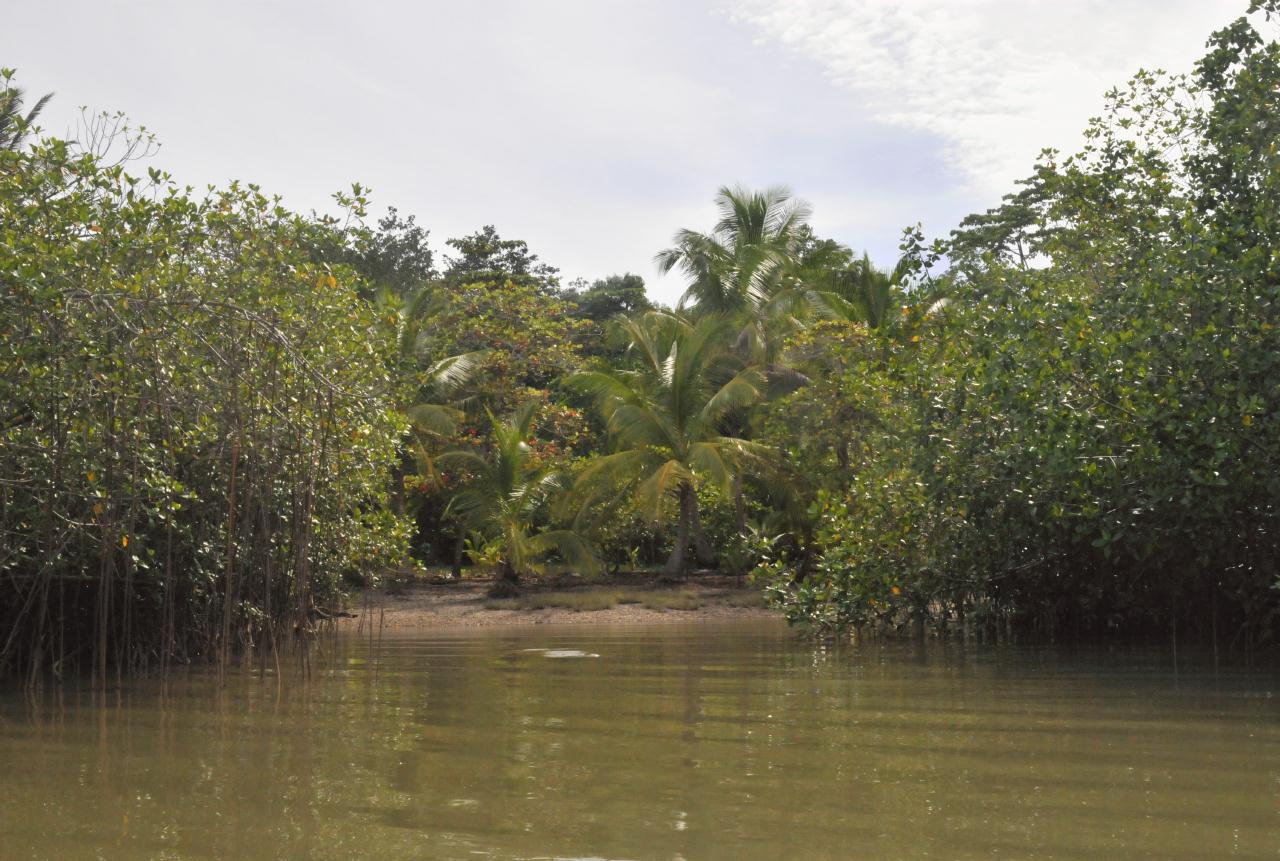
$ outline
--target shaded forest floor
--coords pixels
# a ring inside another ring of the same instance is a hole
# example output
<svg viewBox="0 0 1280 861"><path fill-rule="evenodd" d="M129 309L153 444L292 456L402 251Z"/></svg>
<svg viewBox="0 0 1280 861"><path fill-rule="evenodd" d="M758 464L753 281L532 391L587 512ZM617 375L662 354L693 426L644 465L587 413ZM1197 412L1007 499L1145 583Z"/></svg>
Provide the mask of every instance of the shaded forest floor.
<svg viewBox="0 0 1280 861"><path fill-rule="evenodd" d="M436 628L460 628L546 624L662 624L738 619L778 620L782 614L766 606L761 593L737 577L710 574L693 576L683 583L669 584L642 575L614 577L585 582L560 578L523 586L518 597L494 598L487 594L492 583L489 579L435 580L393 584L367 591L353 600L350 612L355 615L337 620L339 631L367 631L370 624L388 631Z"/></svg>

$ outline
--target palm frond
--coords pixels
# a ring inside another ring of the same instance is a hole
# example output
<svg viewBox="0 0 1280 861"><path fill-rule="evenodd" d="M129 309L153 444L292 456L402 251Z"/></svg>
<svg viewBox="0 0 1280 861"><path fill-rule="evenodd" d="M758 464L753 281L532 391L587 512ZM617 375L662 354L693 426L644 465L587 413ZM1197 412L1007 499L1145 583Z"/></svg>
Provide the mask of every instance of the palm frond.
<svg viewBox="0 0 1280 861"><path fill-rule="evenodd" d="M668 412L652 408L645 404L621 403L608 410L607 429L618 445L629 447L655 446L676 449L682 448L683 440L678 423Z"/></svg>
<svg viewBox="0 0 1280 861"><path fill-rule="evenodd" d="M21 88L6 86L0 93L0 149L13 150L19 149L34 126L35 121L54 94L49 93L41 97L24 117L21 112L25 96L24 92Z"/></svg>
<svg viewBox="0 0 1280 861"><path fill-rule="evenodd" d="M766 381L765 397L770 399L783 396L809 385L812 381L809 376L797 368L779 365L772 365L763 370Z"/></svg>
<svg viewBox="0 0 1280 861"><path fill-rule="evenodd" d="M695 473L704 478L722 492L727 493L731 488L735 470L731 464L727 463L719 447L714 443L702 442L693 444L690 448L689 465Z"/></svg>
<svg viewBox="0 0 1280 861"><path fill-rule="evenodd" d="M572 387L597 397L603 407L607 407L615 403L636 403L643 400L643 396L622 371L587 371L576 374L569 378L568 382Z"/></svg>
<svg viewBox="0 0 1280 861"><path fill-rule="evenodd" d="M432 386L443 395L449 395L468 383L473 377L476 371L488 355L488 351L482 350L447 357L436 362L427 369L427 376Z"/></svg>
<svg viewBox="0 0 1280 861"><path fill-rule="evenodd" d="M636 499L639 510L652 522L660 522L669 501L678 499L681 486L694 480L694 476L684 464L677 460L672 459L666 461L636 486Z"/></svg>
<svg viewBox="0 0 1280 861"><path fill-rule="evenodd" d="M533 475L529 481L514 488L510 496L511 503L523 514L530 515L543 505L554 493L564 489L565 483L562 475L553 472L542 475Z"/></svg>
<svg viewBox="0 0 1280 861"><path fill-rule="evenodd" d="M454 449L442 453L436 456L435 461L438 466L458 472L468 472L474 475L489 475L491 465L485 458L473 451Z"/></svg>
<svg viewBox="0 0 1280 861"><path fill-rule="evenodd" d="M479 487L467 487L455 493L446 507L445 514L456 516L464 523L481 531L492 519L492 513L498 510L497 502L492 494Z"/></svg>
<svg viewBox="0 0 1280 861"><path fill-rule="evenodd" d="M602 488L613 489L624 489L662 462L664 458L652 449L640 448L621 451L593 458L578 474L575 484L575 492L591 492Z"/></svg>
<svg viewBox="0 0 1280 861"><path fill-rule="evenodd" d="M454 433L462 416L461 411L447 405L423 402L412 406L405 412L407 417L416 429L437 436L448 436Z"/></svg>
<svg viewBox="0 0 1280 861"><path fill-rule="evenodd" d="M731 409L752 404L761 398L766 381L764 376L757 368L747 368L722 385L705 403L699 414L699 423L706 425L712 425Z"/></svg>
<svg viewBox="0 0 1280 861"><path fill-rule="evenodd" d="M543 531L529 539L530 549L540 555L545 555L554 552L559 553L569 566L584 574L593 575L599 572L602 567L598 553L590 541L577 531L565 529Z"/></svg>

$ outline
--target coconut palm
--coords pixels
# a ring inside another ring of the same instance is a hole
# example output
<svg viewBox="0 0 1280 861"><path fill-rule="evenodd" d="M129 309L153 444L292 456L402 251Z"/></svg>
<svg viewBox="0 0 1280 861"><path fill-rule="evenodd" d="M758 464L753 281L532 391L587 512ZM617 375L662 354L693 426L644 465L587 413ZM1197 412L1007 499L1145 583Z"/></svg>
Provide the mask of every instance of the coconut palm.
<svg viewBox="0 0 1280 861"><path fill-rule="evenodd" d="M701 530L696 490L703 483L724 493L732 492L735 477L748 469L766 470L775 454L766 446L724 433L724 419L729 412L760 400L766 384L764 373L753 367L741 369L738 361L724 352L725 333L730 324L723 315L705 316L694 322L677 313L656 311L616 322L619 331L629 340L629 352L635 359L634 369L586 372L573 377L574 384L595 394L614 450L592 461L581 473L575 486L582 498L593 498L606 489L622 488L632 494L641 511L655 523L675 514L677 525L675 542L663 574L674 577L684 575L691 540L700 562L707 563L712 555Z"/></svg>
<svg viewBox="0 0 1280 861"><path fill-rule="evenodd" d="M878 270L865 252L862 258L850 261L847 266L830 270L826 278L821 280L811 279L817 288L821 304L826 316L842 320L865 323L870 329L880 329L891 320L892 311L901 305L905 297L904 284L906 271L902 262L892 271Z"/></svg>
<svg viewBox="0 0 1280 861"><path fill-rule="evenodd" d="M439 449L441 441L454 434L468 402L459 394L474 376L485 355L483 351L455 355L432 361L427 360L430 344L424 326L443 306L439 291L432 285L426 285L417 291L404 294L385 288L375 295L375 301L380 313L394 321L397 371L412 381L412 404L402 408L410 423L412 433L397 472L394 497L396 511L403 512L403 480L414 460L420 474L435 485L438 481L432 452Z"/></svg>
<svg viewBox="0 0 1280 861"><path fill-rule="evenodd" d="M37 118L52 97L52 92L40 98L24 117L22 111L25 95L22 89L11 85L13 70L3 68L0 72L0 83L4 84L0 92L0 150L17 150L25 140Z"/></svg>
<svg viewBox="0 0 1280 861"><path fill-rule="evenodd" d="M825 307L800 271L807 262L818 273L829 260L831 249L843 248L834 243L816 241L807 222L811 209L782 186L754 192L738 187L721 187L715 201L721 217L709 234L683 229L675 235L675 245L656 256L659 269L665 273L678 268L690 279L681 301L697 314L714 313L731 321L730 333L733 351L743 364L758 366L767 378L769 395L780 395L806 384L807 377L781 361L785 338L803 325L806 318ZM735 477L733 492L735 519L740 531L745 529L745 504L740 476ZM750 412L740 410L731 420L737 437L750 438Z"/></svg>
<svg viewBox="0 0 1280 861"><path fill-rule="evenodd" d="M484 350L447 357L432 363L421 373L422 385L418 394L418 400L405 411L414 433L413 443L420 474L434 482L436 475L430 452L433 444L452 436L467 412L468 398L459 397L461 391L472 378L484 357Z"/></svg>
<svg viewBox="0 0 1280 861"><path fill-rule="evenodd" d="M392 505L396 514L403 514L406 509L404 480L414 468L427 489L438 491L444 486L436 462L437 454L455 434L460 423L475 405L473 398L467 396L466 389L483 363L487 351L476 351L430 360L431 346L427 325L446 305L437 284L426 283L414 291L399 291L384 287L375 297L380 313L394 321L397 370L405 380L410 380L411 404L403 409L411 428L393 477ZM452 570L455 577L461 577L465 525L453 523L458 529L453 556ZM418 512L429 515L436 509L429 507Z"/></svg>
<svg viewBox="0 0 1280 861"><path fill-rule="evenodd" d="M444 300L436 285L428 284L414 292L402 294L389 289L380 290L375 300L381 314L394 319L396 354L400 372L413 381L413 403L404 410L418 436L415 441L420 458L426 456L423 442L427 439L440 440L453 434L468 405L467 399L459 397L460 392L472 380L486 355L486 351L475 351L446 357L432 361L428 359L431 344L426 326L444 307ZM429 464L423 475L430 475Z"/></svg>
<svg viewBox="0 0 1280 861"><path fill-rule="evenodd" d="M811 211L807 204L792 197L790 190L778 186L756 193L741 187L721 187L715 201L721 217L709 234L685 229L677 233L672 247L657 254L656 261L663 274L679 268L690 280L680 302L698 314L722 315L734 322L738 351L768 363L783 335L796 327L795 315L806 305L803 284L788 276L807 233L806 221Z"/></svg>
<svg viewBox="0 0 1280 861"><path fill-rule="evenodd" d="M537 406L535 401L520 406L509 419L500 420L489 414L493 437L488 451L452 450L437 457L439 467L465 476L461 489L453 496L448 509L461 520L465 528L482 536L485 546L494 553L500 579L498 591L513 591L522 577L536 571L539 562L554 551L578 568L589 571L595 568L595 557L587 543L574 529L540 529L550 496L563 487L561 474L536 462L528 441Z"/></svg>
<svg viewBox="0 0 1280 861"><path fill-rule="evenodd" d="M449 356L429 362L430 341L425 326L445 306L442 297L435 285L428 285L415 292L403 296L389 291L384 292L381 299L396 317L396 335L399 357L409 375L416 377L415 402L405 410L416 434L415 442L423 475L433 476L425 442L438 441L454 434L470 402L459 394L474 377L486 355L483 350Z"/></svg>
<svg viewBox="0 0 1280 861"><path fill-rule="evenodd" d="M802 256L793 276L807 286L812 306L819 315L831 319L862 323L871 329L883 329L895 323L894 313L900 308L908 308L920 318L927 317L947 306L948 302L939 284L927 278L915 283L912 275L915 268L911 259L904 256L892 270L877 269L867 254L855 259L847 248L827 240L815 243Z"/></svg>

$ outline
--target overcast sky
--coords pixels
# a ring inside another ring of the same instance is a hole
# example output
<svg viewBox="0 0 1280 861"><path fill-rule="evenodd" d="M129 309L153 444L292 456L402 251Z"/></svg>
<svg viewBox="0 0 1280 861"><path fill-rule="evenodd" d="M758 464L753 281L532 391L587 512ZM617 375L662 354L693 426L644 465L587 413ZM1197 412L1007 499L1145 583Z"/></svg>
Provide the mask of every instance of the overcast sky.
<svg viewBox="0 0 1280 861"><path fill-rule="evenodd" d="M814 227L890 265L902 227L921 221L930 235L945 235L965 214L994 205L1046 145L1070 149L1105 91L1141 67L1187 71L1211 31L1243 13L1247 0L520 0L412 0L353 2L25 0L8 5L0 38L0 64L18 68L20 83L32 94L57 91L42 125L58 134L73 126L78 106L124 111L156 132L164 146L154 160L188 185L253 180L299 209L328 208L330 194L356 180L372 188L375 204L414 214L431 232L433 246L492 222L505 237L521 238L568 279L631 271L644 275L654 296L670 302L682 289L675 276L658 279L651 260L678 227L709 228L714 216L710 201L718 186L786 184L815 207Z"/></svg>

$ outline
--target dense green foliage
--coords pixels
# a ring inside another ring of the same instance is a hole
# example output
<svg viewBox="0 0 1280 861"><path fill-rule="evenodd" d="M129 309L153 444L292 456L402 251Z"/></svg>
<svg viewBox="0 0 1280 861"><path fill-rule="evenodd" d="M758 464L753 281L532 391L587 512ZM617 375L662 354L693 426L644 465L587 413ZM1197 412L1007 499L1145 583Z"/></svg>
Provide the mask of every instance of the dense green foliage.
<svg viewBox="0 0 1280 861"><path fill-rule="evenodd" d="M656 311L618 321L636 359L632 369L585 372L574 377L575 384L597 395L614 451L594 458L579 474L578 486L594 498L621 489L634 492L636 507L654 523L662 522L674 507L677 531L665 574L676 577L685 571L685 553L692 539L699 562L713 565L715 557L700 524L696 486L701 482L720 492L730 493L734 476L747 467L767 464L772 451L726 432L723 421L729 412L761 399L766 378L756 367L734 368L732 357L723 350L728 328L724 317L705 315L695 323L679 315Z"/></svg>
<svg viewBox="0 0 1280 861"><path fill-rule="evenodd" d="M581 573L656 565L678 579L695 563L753 575L792 619L835 628L936 623L1005 634L1171 633L1251 645L1271 639L1280 621L1277 519L1280 397L1278 359L1280 49L1256 30L1273 1L1216 34L1191 78L1143 73L1111 95L1077 155L1047 154L1018 192L931 246L917 227L904 235L902 260L888 270L811 230L808 206L783 189L721 188L711 231L680 230L657 264L687 278L679 307L655 310L634 274L560 286L558 270L491 226L450 241L441 267L415 219L395 211L366 228L364 189L339 197L344 217L301 217L239 184L197 199L152 168L144 181L125 171L137 143L90 135L91 145L32 138L19 93L5 76L0 151L0 672L121 668L235 652L305 629L351 586L423 564L476 565L513 584L551 568Z"/></svg>
<svg viewBox="0 0 1280 861"><path fill-rule="evenodd" d="M233 186L206 199L193 199L154 170L141 182L104 156L51 140L21 151L0 152L0 441L0 631L0 671L84 666L128 668L262 644L280 628L309 625L310 613L337 600L342 574L380 566L397 556L399 525L385 512L386 471L403 425L388 408L394 388L384 353L387 340L369 306L356 297L352 272L314 262L310 252L330 239L331 228L290 214L252 188Z"/></svg>
<svg viewBox="0 0 1280 861"><path fill-rule="evenodd" d="M795 616L842 625L929 617L1056 633L1190 629L1205 640L1220 630L1256 641L1273 635L1277 619L1277 484L1273 467L1280 443L1276 317L1280 283L1277 133L1280 129L1280 51L1243 19L1215 36L1190 81L1143 73L1109 97L1109 111L1090 126L1084 151L1061 161L1051 154L1007 209L970 220L951 244L953 268L947 277L953 304L909 338L892 335L876 349L853 351L853 372L796 395L802 409L853 427L836 445L856 440L862 465L815 497L815 554L794 578L785 562L769 566L771 587ZM806 468L822 470L822 441L799 446Z"/></svg>
<svg viewBox="0 0 1280 861"><path fill-rule="evenodd" d="M490 415L492 443L485 454L460 448L443 453L438 460L441 466L467 476L452 496L449 507L475 538L471 551L481 560L493 563L509 586L517 583L521 576L535 573L542 558L555 551L589 573L595 565L585 540L572 529L539 528L539 515L544 513L553 494L562 489L565 477L528 442L539 403L531 401L519 406L508 420L500 420Z"/></svg>

